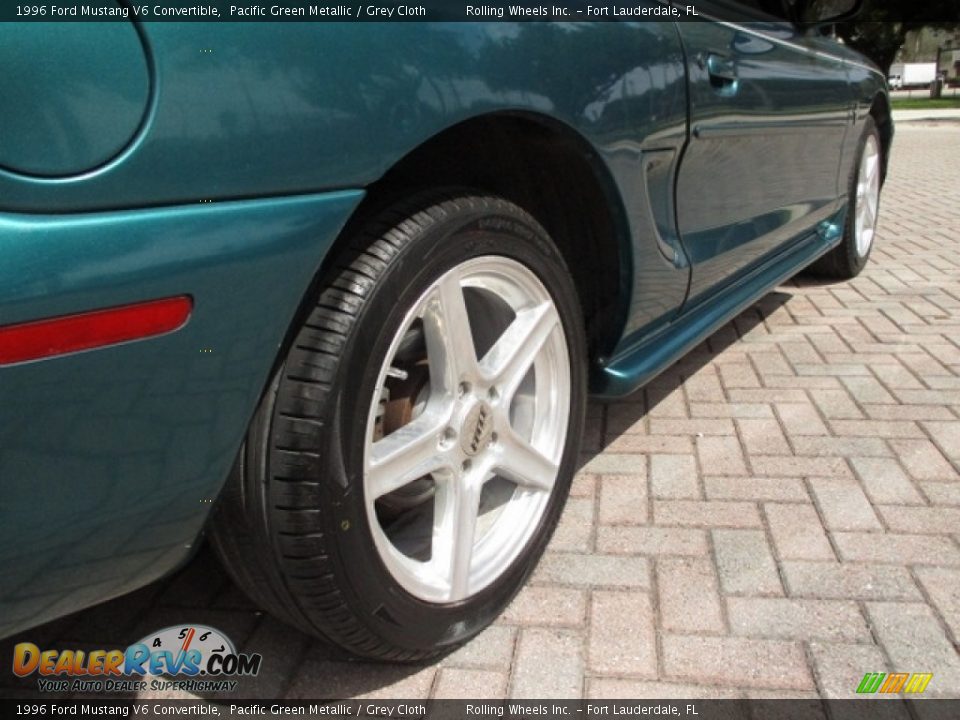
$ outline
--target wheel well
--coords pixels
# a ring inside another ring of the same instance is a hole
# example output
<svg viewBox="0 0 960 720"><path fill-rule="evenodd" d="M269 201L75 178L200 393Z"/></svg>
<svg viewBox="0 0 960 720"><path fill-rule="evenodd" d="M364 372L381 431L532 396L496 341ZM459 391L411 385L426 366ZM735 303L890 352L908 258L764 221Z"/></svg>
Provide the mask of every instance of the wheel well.
<svg viewBox="0 0 960 720"><path fill-rule="evenodd" d="M882 180L885 180L887 169L890 148L892 143L893 129L891 110L889 103L885 95L881 93L876 96L870 110L870 114L873 118L878 130L880 137L882 149Z"/></svg>
<svg viewBox="0 0 960 720"><path fill-rule="evenodd" d="M348 235L355 223L400 199L425 190L460 186L502 196L528 211L541 223L556 242L572 274L582 306L591 358L608 353L617 339L618 326L622 326L621 301L628 265L629 237L625 218L615 185L589 143L568 128L545 118L516 114L493 114L465 121L437 135L407 155L368 188L367 196L343 235Z"/></svg>

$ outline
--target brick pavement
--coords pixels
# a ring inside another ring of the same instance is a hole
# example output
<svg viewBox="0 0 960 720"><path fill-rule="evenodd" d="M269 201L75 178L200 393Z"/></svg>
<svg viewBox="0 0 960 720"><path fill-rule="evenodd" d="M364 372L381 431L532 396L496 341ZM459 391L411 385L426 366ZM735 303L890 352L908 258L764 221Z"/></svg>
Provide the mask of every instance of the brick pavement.
<svg viewBox="0 0 960 720"><path fill-rule="evenodd" d="M403 667L349 662L255 610L226 579L208 552L203 553L177 577L22 635L22 639L78 647L122 645L158 627L181 622L208 622L265 657L263 674L244 685L244 696L279 697L835 697L850 696L865 671L933 672L927 695L960 697L960 217L960 125L900 125L873 260L861 277L850 283L828 284L800 277L770 294L624 403L592 405L583 466L556 537L532 581L495 625L459 651L431 666ZM12 640L0 647L7 659Z"/></svg>

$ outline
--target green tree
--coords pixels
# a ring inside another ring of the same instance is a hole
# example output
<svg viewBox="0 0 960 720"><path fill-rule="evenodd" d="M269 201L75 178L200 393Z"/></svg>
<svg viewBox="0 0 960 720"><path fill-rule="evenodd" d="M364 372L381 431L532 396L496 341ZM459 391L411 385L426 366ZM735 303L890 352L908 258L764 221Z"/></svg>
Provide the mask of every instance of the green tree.
<svg viewBox="0 0 960 720"><path fill-rule="evenodd" d="M899 50L903 46L908 32L928 27L954 28L960 25L960 0L867 0L865 9L852 21L838 26L838 33L847 45L861 52L874 61L887 74Z"/></svg>

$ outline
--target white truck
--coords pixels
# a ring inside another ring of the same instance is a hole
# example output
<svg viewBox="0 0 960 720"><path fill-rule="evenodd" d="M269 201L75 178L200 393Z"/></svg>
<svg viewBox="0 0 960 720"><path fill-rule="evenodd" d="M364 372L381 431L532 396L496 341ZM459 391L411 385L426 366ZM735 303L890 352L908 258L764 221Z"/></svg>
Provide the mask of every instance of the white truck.
<svg viewBox="0 0 960 720"><path fill-rule="evenodd" d="M937 77L937 65L934 61L927 63L904 63L891 65L888 80L891 89L901 89L910 87L929 86Z"/></svg>

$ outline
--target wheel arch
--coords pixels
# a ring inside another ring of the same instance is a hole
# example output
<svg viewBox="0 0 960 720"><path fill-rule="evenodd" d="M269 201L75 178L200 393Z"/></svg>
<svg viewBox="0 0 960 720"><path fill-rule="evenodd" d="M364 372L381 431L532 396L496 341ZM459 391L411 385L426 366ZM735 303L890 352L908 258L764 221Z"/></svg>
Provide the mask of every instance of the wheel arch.
<svg viewBox="0 0 960 720"><path fill-rule="evenodd" d="M616 343L625 320L625 295L629 290L632 267L629 225L616 182L595 147L575 129L550 117L532 112L506 111L479 115L451 126L421 143L393 164L381 177L367 187L366 197L353 214L326 258L317 277L318 283L354 231L371 215L403 198L432 189L460 187L502 196L531 213L555 240L573 276L578 291L588 335L588 349L592 360L609 352Z"/></svg>

